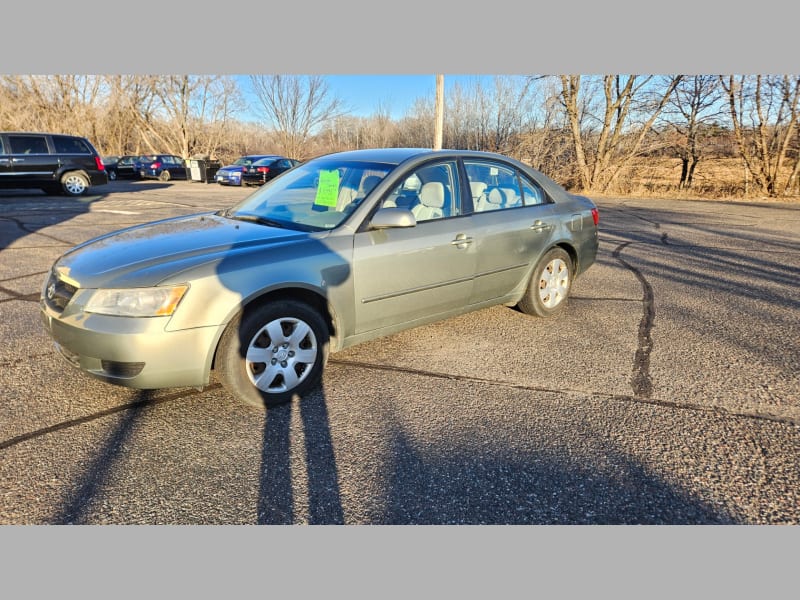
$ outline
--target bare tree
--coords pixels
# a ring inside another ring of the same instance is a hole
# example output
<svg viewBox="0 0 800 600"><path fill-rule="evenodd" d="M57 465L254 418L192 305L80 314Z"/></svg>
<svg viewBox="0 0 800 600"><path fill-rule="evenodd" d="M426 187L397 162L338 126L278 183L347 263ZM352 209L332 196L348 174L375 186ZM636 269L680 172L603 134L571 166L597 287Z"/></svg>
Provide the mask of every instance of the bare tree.
<svg viewBox="0 0 800 600"><path fill-rule="evenodd" d="M284 154L301 160L307 158L309 154L307 145L312 135L322 126L340 113L341 102L338 98L330 96L327 82L320 76L274 75L251 75L250 80L260 104L261 112L274 127L278 144Z"/></svg>
<svg viewBox="0 0 800 600"><path fill-rule="evenodd" d="M605 75L600 80L576 75L561 75L561 97L569 125L575 150L576 167L581 188L587 191L606 191L622 171L641 150L643 141L682 77L678 75L670 78L664 89L656 85L652 76L620 75ZM598 89L603 99L598 103L593 95ZM585 81L589 83L586 90L581 84Z"/></svg>
<svg viewBox="0 0 800 600"><path fill-rule="evenodd" d="M794 166L791 165L790 149L796 135L798 120L798 102L800 98L800 76L776 75L732 76L720 77L720 81L728 97L728 102L736 140L742 157L749 172L764 193L772 197L789 193L798 175L798 157L794 156Z"/></svg>
<svg viewBox="0 0 800 600"><path fill-rule="evenodd" d="M685 76L675 88L664 111L668 126L677 133L677 141L673 147L681 161L681 173L679 183L681 189L691 188L695 170L703 154L703 132L708 129L708 125L719 118L723 109L721 102L724 95L717 75L696 75L694 76Z"/></svg>
<svg viewBox="0 0 800 600"><path fill-rule="evenodd" d="M102 114L99 108L101 93L101 77L86 75L25 75L3 77L3 94L0 112L0 118L10 128L22 130L47 131L71 133L96 139Z"/></svg>
<svg viewBox="0 0 800 600"><path fill-rule="evenodd" d="M221 141L221 132L239 104L238 88L229 77L218 76L163 75L146 77L143 81L149 93L132 99L147 102L137 107L138 124L145 144L154 152L167 152L186 158L194 154L212 154Z"/></svg>
<svg viewBox="0 0 800 600"><path fill-rule="evenodd" d="M565 114L561 107L559 86L553 78L538 76L530 78L529 87L531 94L526 120L522 125L520 133L514 136L508 150L509 154L545 173L565 184L570 185L573 176L574 150L568 130L565 126Z"/></svg>

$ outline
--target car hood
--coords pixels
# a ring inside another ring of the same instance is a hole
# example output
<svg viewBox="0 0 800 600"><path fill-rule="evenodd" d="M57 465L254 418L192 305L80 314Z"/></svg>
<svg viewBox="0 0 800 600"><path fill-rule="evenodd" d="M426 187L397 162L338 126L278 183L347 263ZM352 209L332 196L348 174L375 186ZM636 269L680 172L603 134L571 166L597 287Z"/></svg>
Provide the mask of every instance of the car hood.
<svg viewBox="0 0 800 600"><path fill-rule="evenodd" d="M218 169L218 172L223 171L241 171L246 167L239 165L228 165L222 167Z"/></svg>
<svg viewBox="0 0 800 600"><path fill-rule="evenodd" d="M214 213L204 213L136 226L90 240L70 250L59 259L54 267L60 276L80 288L111 288L140 287L156 285L186 270L208 263L217 262L243 252L251 252L307 240L309 233L277 228L225 218Z"/></svg>

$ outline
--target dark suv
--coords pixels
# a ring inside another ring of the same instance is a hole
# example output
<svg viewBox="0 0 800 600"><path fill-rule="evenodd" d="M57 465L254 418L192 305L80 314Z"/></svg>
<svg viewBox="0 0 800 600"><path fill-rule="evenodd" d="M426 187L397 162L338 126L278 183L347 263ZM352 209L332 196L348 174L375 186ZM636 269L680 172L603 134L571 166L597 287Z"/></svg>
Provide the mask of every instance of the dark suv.
<svg viewBox="0 0 800 600"><path fill-rule="evenodd" d="M45 133L11 132L0 132L0 189L38 188L49 194L64 193L71 196L79 196L87 192L90 187L108 183L108 176L102 161L97 151L86 138L69 135Z"/></svg>

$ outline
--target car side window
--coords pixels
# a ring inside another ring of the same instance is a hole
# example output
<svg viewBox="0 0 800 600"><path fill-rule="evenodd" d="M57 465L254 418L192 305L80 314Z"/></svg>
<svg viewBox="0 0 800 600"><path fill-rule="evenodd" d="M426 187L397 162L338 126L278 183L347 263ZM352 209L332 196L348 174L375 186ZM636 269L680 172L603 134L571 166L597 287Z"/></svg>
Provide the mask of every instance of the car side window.
<svg viewBox="0 0 800 600"><path fill-rule="evenodd" d="M31 135L17 136L12 135L8 137L10 148L12 154L49 154L46 138L42 136L29 136Z"/></svg>
<svg viewBox="0 0 800 600"><path fill-rule="evenodd" d="M82 139L63 136L52 136L53 142L56 153L71 154L91 154L91 152Z"/></svg>
<svg viewBox="0 0 800 600"><path fill-rule="evenodd" d="M525 206L543 204L548 203L548 199L543 189L536 183L523 176L520 179L522 183L523 199Z"/></svg>
<svg viewBox="0 0 800 600"><path fill-rule="evenodd" d="M394 206L409 209L414 215L417 222L453 217L462 214L456 162L452 161L447 161L422 167L409 174L391 193L383 203L384 208Z"/></svg>
<svg viewBox="0 0 800 600"><path fill-rule="evenodd" d="M478 161L468 160L464 162L469 182L474 212L484 212L511 208L522 206L523 201L518 178L515 170L507 166L489 161Z"/></svg>

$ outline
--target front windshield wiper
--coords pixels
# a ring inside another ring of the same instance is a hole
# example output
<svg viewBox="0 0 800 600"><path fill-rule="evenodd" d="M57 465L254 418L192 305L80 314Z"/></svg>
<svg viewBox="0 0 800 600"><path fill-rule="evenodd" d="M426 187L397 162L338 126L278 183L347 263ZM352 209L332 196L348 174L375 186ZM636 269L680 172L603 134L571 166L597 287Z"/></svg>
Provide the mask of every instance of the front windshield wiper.
<svg viewBox="0 0 800 600"><path fill-rule="evenodd" d="M277 221L256 215L242 214L232 214L228 211L222 215L231 219L245 221L278 228L290 228L285 222Z"/></svg>

